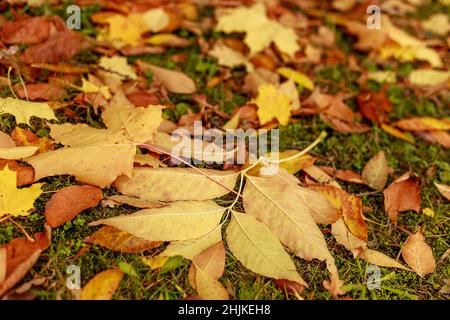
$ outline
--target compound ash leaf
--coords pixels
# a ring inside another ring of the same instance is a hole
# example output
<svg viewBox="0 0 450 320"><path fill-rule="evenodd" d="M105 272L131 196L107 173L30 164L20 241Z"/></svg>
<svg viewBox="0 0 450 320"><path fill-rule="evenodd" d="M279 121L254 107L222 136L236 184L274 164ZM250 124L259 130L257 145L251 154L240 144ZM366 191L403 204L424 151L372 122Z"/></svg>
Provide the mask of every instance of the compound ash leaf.
<svg viewBox="0 0 450 320"><path fill-rule="evenodd" d="M293 262L275 235L271 232L267 226L250 215L236 212L233 212L232 218L226 232L226 236L228 247L236 258L247 268L256 273L276 279L285 279L293 281L307 287L307 283L300 277Z"/></svg>
<svg viewBox="0 0 450 320"><path fill-rule="evenodd" d="M165 207L152 209L145 209L129 215L123 215L111 218L99 220L92 223L89 225L94 226L103 224L115 227L141 238L151 241L160 241L187 240L197 238L207 234L217 227L226 208L219 206L214 202L210 200L208 201L184 201L174 202Z"/></svg>
<svg viewBox="0 0 450 320"><path fill-rule="evenodd" d="M44 192L41 189L42 184L35 184L27 188L17 189L16 185L17 177L17 173L11 170L6 166L0 173L0 217L7 214L14 216L25 216L29 214L31 209L33 209L35 200Z"/></svg>
<svg viewBox="0 0 450 320"><path fill-rule="evenodd" d="M134 168L130 178L126 176L121 176L115 181L114 185L118 191L126 195L152 201L168 201L191 200L206 200L216 198L224 195L230 192L234 188L238 174L234 172L227 172L210 169L200 169L204 174L199 173L198 171L191 168L142 168ZM216 182L217 180L228 188L226 188Z"/></svg>
<svg viewBox="0 0 450 320"><path fill-rule="evenodd" d="M109 269L98 274L91 279L89 281L82 289L80 295L80 300L111 300L121 281L124 275L123 271L119 269Z"/></svg>
<svg viewBox="0 0 450 320"><path fill-rule="evenodd" d="M93 234L85 239L85 242L101 246L107 248L111 250L120 252L125 253L137 253L141 252L158 247L163 243L160 241L151 241L145 240L111 226L104 226L98 230Z"/></svg>

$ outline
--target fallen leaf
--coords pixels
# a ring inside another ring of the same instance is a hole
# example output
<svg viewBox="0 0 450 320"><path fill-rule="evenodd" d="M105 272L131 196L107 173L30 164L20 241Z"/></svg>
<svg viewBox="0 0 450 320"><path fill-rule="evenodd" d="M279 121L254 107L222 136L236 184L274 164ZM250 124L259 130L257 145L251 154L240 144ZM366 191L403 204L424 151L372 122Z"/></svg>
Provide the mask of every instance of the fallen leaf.
<svg viewBox="0 0 450 320"><path fill-rule="evenodd" d="M191 200L206 200L216 198L224 195L230 192L234 188L238 174L234 172L227 172L210 169L200 169L202 173L196 170L189 168L134 168L130 178L125 176L121 176L115 181L114 186L119 192L129 196L138 197L142 199L153 201L168 201Z"/></svg>
<svg viewBox="0 0 450 320"><path fill-rule="evenodd" d="M120 252L125 253L137 253L152 249L159 246L163 243L159 241L151 241L145 240L111 226L104 226L97 231L93 234L84 240L85 242L101 246L107 248L111 250Z"/></svg>
<svg viewBox="0 0 450 320"><path fill-rule="evenodd" d="M98 274L91 279L89 281L82 289L80 295L80 300L111 300L115 292L119 286L124 274L120 269L109 269Z"/></svg>
<svg viewBox="0 0 450 320"><path fill-rule="evenodd" d="M420 189L419 185L420 179L416 177L410 177L405 180L394 182L385 189L383 193L384 195L384 207L390 218L393 223L396 224L397 220L398 213L403 211L412 210L418 212L420 211L420 206L421 202L420 197Z"/></svg>
<svg viewBox="0 0 450 320"><path fill-rule="evenodd" d="M239 7L231 10L218 18L218 23L215 30L226 32L224 33L242 32L246 33L244 41L250 49L250 53L253 54L261 51L273 42L281 52L288 54L289 56L293 56L299 49L297 42L297 36L294 30L284 26L273 20L270 20L266 15L266 10L264 4L258 3L251 7Z"/></svg>
<svg viewBox="0 0 450 320"><path fill-rule="evenodd" d="M370 187L378 191L382 191L387 182L389 170L388 164L385 155L383 151L379 151L376 155L369 160L363 169L362 174L363 181Z"/></svg>
<svg viewBox="0 0 450 320"><path fill-rule="evenodd" d="M0 199L2 200L0 203L0 216L8 214L15 216L25 216L29 214L31 209L34 209L34 202L43 192L41 189L42 184L35 184L27 188L17 189L16 185L17 173L11 170L6 166L0 173Z"/></svg>
<svg viewBox="0 0 450 320"><path fill-rule="evenodd" d="M403 130L410 131L436 130L450 130L450 120L446 119L440 119L428 117L411 117L413 118L404 119L397 121L394 125L398 127Z"/></svg>
<svg viewBox="0 0 450 320"><path fill-rule="evenodd" d="M425 240L424 233L420 230L415 233L416 234L411 234L404 243L402 247L402 256L406 262L419 276L423 277L426 275L435 271L436 265L432 250Z"/></svg>
<svg viewBox="0 0 450 320"><path fill-rule="evenodd" d="M367 248L367 242L357 237L351 233L343 219L341 218L331 225L331 232L337 242L345 247L348 251L352 252L353 256L355 257L359 256L361 252Z"/></svg>
<svg viewBox="0 0 450 320"><path fill-rule="evenodd" d="M409 81L413 84L419 86L434 86L446 82L450 79L450 72L446 71L427 69L422 69L420 70L416 70L412 71L409 75Z"/></svg>
<svg viewBox="0 0 450 320"><path fill-rule="evenodd" d="M174 93L187 94L191 94L196 92L197 90L195 83L193 80L183 73L176 71L162 68L146 63L142 61L137 61L138 67L142 72L148 71L152 72L156 79L158 79L167 90Z"/></svg>
<svg viewBox="0 0 450 320"><path fill-rule="evenodd" d="M153 209L145 209L129 215L125 215L99 220L92 223L89 225L94 226L103 224L115 227L141 238L151 241L159 241L188 240L202 236L213 230L218 224L226 208L217 205L212 200L208 201L184 201L174 202L165 207Z"/></svg>
<svg viewBox="0 0 450 320"><path fill-rule="evenodd" d="M384 131L393 136L401 139L410 143L415 144L415 142L414 138L410 136L391 126L384 124L382 124L381 127Z"/></svg>
<svg viewBox="0 0 450 320"><path fill-rule="evenodd" d="M441 36L445 36L450 30L450 25L449 20L447 15L443 13L437 13L428 17L428 19L421 21L422 28L426 30L434 33Z"/></svg>
<svg viewBox="0 0 450 320"><path fill-rule="evenodd" d="M142 257L142 259L143 263L149 267L150 267L151 270L156 270L162 268L166 263L169 259L169 257L167 256L163 256L159 255L161 256L151 257Z"/></svg>
<svg viewBox="0 0 450 320"><path fill-rule="evenodd" d="M38 151L38 147L30 146L19 146L21 147L5 148L1 148L0 146L0 159L13 160L18 160L27 158L33 155Z"/></svg>
<svg viewBox="0 0 450 320"><path fill-rule="evenodd" d="M306 287L309 286L299 275L293 262L277 238L269 229L266 225L247 214L233 212L232 218L228 226L226 233L227 244L234 256L247 268L256 273L276 279L285 279L290 280Z"/></svg>
<svg viewBox="0 0 450 320"><path fill-rule="evenodd" d="M366 91L362 91L358 94L357 98L359 110L364 117L375 122L380 125L388 120L388 115L392 110L392 105L390 101L387 97L384 91L376 92Z"/></svg>
<svg viewBox="0 0 450 320"><path fill-rule="evenodd" d="M133 80L137 79L137 75L133 69L128 63L126 58L118 56L108 57L105 56L99 59L99 66L118 75L119 77L124 78L129 78Z"/></svg>
<svg viewBox="0 0 450 320"><path fill-rule="evenodd" d="M328 174L340 180L347 181L345 182L360 184L364 184L361 175L351 170L345 170L335 169L332 167L326 167L322 166L319 168Z"/></svg>
<svg viewBox="0 0 450 320"><path fill-rule="evenodd" d="M51 22L51 18L47 16L39 16L37 17L31 17L23 19L13 21L9 21L5 23L2 27L0 35L1 39L4 43L11 44L36 44L40 43L44 41L49 37L52 26Z"/></svg>
<svg viewBox="0 0 450 320"><path fill-rule="evenodd" d="M42 233L36 233L34 236L35 241L33 242L23 238L17 238L5 245L0 247L0 277L3 272L3 276L0 279L0 297L10 290L12 288L24 277L37 261L42 251L46 250L50 244L50 241L46 234Z"/></svg>
<svg viewBox="0 0 450 320"><path fill-rule="evenodd" d="M284 67L282 67L277 69L277 73L284 77L292 80L299 85L309 90L313 90L314 88L314 84L312 80L306 75L300 72L290 68Z"/></svg>
<svg viewBox="0 0 450 320"><path fill-rule="evenodd" d="M225 66L231 68L237 67L243 65L245 66L248 72L253 72L253 66L245 56L241 53L223 44L219 43L213 47L213 49L208 52L208 54L218 59L218 65Z"/></svg>
<svg viewBox="0 0 450 320"><path fill-rule="evenodd" d="M258 107L258 116L261 124L265 124L276 118L281 125L286 125L289 123L291 108L290 101L289 97L284 94L280 94L274 86L269 84L270 85L261 85L259 88L258 95L254 102Z"/></svg>
<svg viewBox="0 0 450 320"><path fill-rule="evenodd" d="M13 139L7 134L1 131L0 132L0 148L14 148L16 145Z"/></svg>
<svg viewBox="0 0 450 320"><path fill-rule="evenodd" d="M36 135L30 131L19 127L15 127L11 133L11 137L15 142L17 146L34 146L39 148L38 151L40 153L49 151L54 149L52 141L48 137L40 138Z"/></svg>
<svg viewBox="0 0 450 320"><path fill-rule="evenodd" d="M411 271L410 269L404 266L397 261L378 251L366 248L358 257L363 259L372 264L383 267L396 268L404 270Z"/></svg>
<svg viewBox="0 0 450 320"><path fill-rule="evenodd" d="M54 194L47 203L45 209L46 223L51 227L55 228L73 219L84 210L97 206L103 197L101 189L87 185L83 185L81 186L74 186L64 187Z"/></svg>
<svg viewBox="0 0 450 320"><path fill-rule="evenodd" d="M17 124L24 123L29 125L30 118L34 116L35 117L41 118L49 120L57 120L53 111L47 103L33 102L11 98L0 98L0 112L8 113L14 115Z"/></svg>
<svg viewBox="0 0 450 320"><path fill-rule="evenodd" d="M434 184L438 190L441 194L443 196L448 200L450 200L450 186L443 184L439 184L435 182L434 183Z"/></svg>
<svg viewBox="0 0 450 320"><path fill-rule="evenodd" d="M166 203L146 200L145 199L137 198L121 195L115 195L113 196L107 197L103 202L104 204L105 202L107 206L113 207L117 205L126 204L134 207L141 208L158 208L167 205Z"/></svg>
<svg viewBox="0 0 450 320"><path fill-rule="evenodd" d="M195 266L195 278L197 290L200 298L207 300L229 300L228 292L227 291L218 280L213 277L202 269Z"/></svg>
<svg viewBox="0 0 450 320"><path fill-rule="evenodd" d="M20 165L15 161L11 160L6 160L0 159L0 170L4 169L8 165L9 169L15 171L17 174L16 184L18 187L29 184L32 184L34 180L34 172L33 168L28 166Z"/></svg>

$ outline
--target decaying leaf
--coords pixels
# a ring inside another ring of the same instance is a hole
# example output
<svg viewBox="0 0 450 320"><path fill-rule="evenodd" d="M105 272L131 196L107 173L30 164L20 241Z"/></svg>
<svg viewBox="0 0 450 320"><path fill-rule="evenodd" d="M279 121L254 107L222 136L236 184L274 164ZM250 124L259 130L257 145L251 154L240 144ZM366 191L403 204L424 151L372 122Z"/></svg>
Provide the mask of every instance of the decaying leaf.
<svg viewBox="0 0 450 320"><path fill-rule="evenodd" d="M117 289L123 277L124 273L119 269L109 269L98 274L91 279L82 289L80 296L80 300L110 300Z"/></svg>
<svg viewBox="0 0 450 320"><path fill-rule="evenodd" d="M419 276L423 277L426 275L435 271L436 265L435 259L432 251L430 247L426 242L423 232L420 230L415 233L416 234L411 234L405 242L402 247L402 256L406 262Z"/></svg>
<svg viewBox="0 0 450 320"><path fill-rule="evenodd" d="M111 226L104 226L97 231L93 234L85 239L84 241L88 243L95 244L107 248L111 250L120 252L125 253L137 253L157 247L163 243L159 241L151 241L145 240Z"/></svg>
<svg viewBox="0 0 450 320"><path fill-rule="evenodd" d="M83 185L81 186L71 186L63 188L53 195L47 203L45 210L46 221L49 226L53 227L57 227L74 218L80 213L86 209L97 206L103 197L101 189L87 185Z"/></svg>

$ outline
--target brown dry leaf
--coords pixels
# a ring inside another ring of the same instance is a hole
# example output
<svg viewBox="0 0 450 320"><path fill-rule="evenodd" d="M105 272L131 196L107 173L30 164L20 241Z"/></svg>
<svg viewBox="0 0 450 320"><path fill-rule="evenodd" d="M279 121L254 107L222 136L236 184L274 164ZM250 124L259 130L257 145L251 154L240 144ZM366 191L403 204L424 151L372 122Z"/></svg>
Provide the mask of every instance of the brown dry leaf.
<svg viewBox="0 0 450 320"><path fill-rule="evenodd" d="M191 200L206 200L216 198L224 195L230 192L234 188L238 173L228 171L221 171L210 169L200 169L202 173L190 168L151 168L141 167L139 168L134 168L130 178L126 176L121 176L115 181L114 185L119 192L129 196L138 197L142 199L153 201L168 201ZM221 185L215 181L220 181Z"/></svg>
<svg viewBox="0 0 450 320"><path fill-rule="evenodd" d="M120 252L125 253L137 253L152 249L159 246L163 243L159 241L151 241L145 240L118 229L114 227L108 226L104 226L88 237L84 240L85 242L101 246L107 248L111 250Z"/></svg>
<svg viewBox="0 0 450 320"><path fill-rule="evenodd" d="M434 183L434 184L438 190L441 194L443 196L448 200L450 201L450 186L443 184L439 184L435 182Z"/></svg>
<svg viewBox="0 0 450 320"><path fill-rule="evenodd" d="M389 170L388 164L385 156L384 151L379 151L376 155L369 160L363 169L362 173L362 177L365 184L374 189L378 191L382 191L387 182Z"/></svg>
<svg viewBox="0 0 450 320"><path fill-rule="evenodd" d="M430 139L429 139L431 143L438 143L446 148L450 148L450 134L442 130L432 130L434 131L430 131L418 132L424 134L430 137Z"/></svg>
<svg viewBox="0 0 450 320"><path fill-rule="evenodd" d="M156 79L158 79L168 91L175 93L186 94L191 94L197 92L196 86L194 81L182 72L161 68L138 60L137 65L141 72L150 71L152 72Z"/></svg>
<svg viewBox="0 0 450 320"><path fill-rule="evenodd" d="M335 169L331 167L327 167L321 166L319 168L328 174L340 180L347 181L345 182L360 184L364 184L361 175L351 170L345 170Z"/></svg>
<svg viewBox="0 0 450 320"><path fill-rule="evenodd" d="M226 208L219 206L212 200L206 201L179 201L173 202L163 208L147 209L141 210L132 214L119 216L100 220L91 223L90 225L94 226L103 224L115 227L141 238L151 241L157 241L188 240L200 237L206 235L217 227Z"/></svg>
<svg viewBox="0 0 450 320"><path fill-rule="evenodd" d="M18 238L1 247L0 248L0 275L3 271L3 282L0 276L0 296L0 297L13 287L24 277L37 261L42 251L46 250L50 244L50 240L45 233L36 233L34 236L36 242L32 242L24 238ZM5 266L5 261L6 263L6 269Z"/></svg>
<svg viewBox="0 0 450 320"><path fill-rule="evenodd" d="M21 58L26 64L47 63L55 64L64 60L68 60L81 50L87 48L88 44L85 37L78 33L70 31L63 31L52 34L44 43L26 49Z"/></svg>
<svg viewBox="0 0 450 320"><path fill-rule="evenodd" d="M387 97L385 91L375 92L365 90L360 92L357 98L359 109L362 115L366 118L375 122L379 125L383 123L388 119L388 115L392 110L392 105L390 101Z"/></svg>
<svg viewBox="0 0 450 320"><path fill-rule="evenodd" d="M417 177L408 177L407 179L399 181L397 180L392 183L389 187L384 190L384 207L390 218L393 223L396 224L397 220L398 213L403 211L412 210L418 212L419 214L421 206L420 191L420 185L419 187L420 179Z"/></svg>
<svg viewBox="0 0 450 320"><path fill-rule="evenodd" d="M397 261L378 251L366 248L358 257L363 259L372 264L383 267L396 268L404 270L411 271L410 269L404 266Z"/></svg>
<svg viewBox="0 0 450 320"><path fill-rule="evenodd" d="M53 100L61 100L67 95L67 91L62 86L57 83L38 83L36 84L27 84L25 87L21 85L15 85L14 89L19 97L23 99L27 98L33 101L36 100L42 100L46 101Z"/></svg>
<svg viewBox="0 0 450 320"><path fill-rule="evenodd" d="M15 142L17 146L34 146L39 148L37 152L41 153L53 150L54 148L53 143L48 137L40 138L36 135L30 131L19 127L15 127L11 133L11 137Z"/></svg>
<svg viewBox="0 0 450 320"><path fill-rule="evenodd" d="M56 22L56 17L46 16L40 16L36 17L23 18L13 21L6 22L2 27L0 34L1 39L4 43L11 44L38 44L46 40L50 36L52 25L52 20ZM64 26L64 21L59 22Z"/></svg>
<svg viewBox="0 0 450 320"><path fill-rule="evenodd" d="M402 247L402 256L406 262L419 276L423 277L426 275L435 271L436 265L435 259L431 248L426 242L423 232L420 230L415 233L416 234L411 234L404 243Z"/></svg>
<svg viewBox="0 0 450 320"><path fill-rule="evenodd" d="M101 189L87 185L81 186L71 186L60 189L57 193L53 194L49 201L47 202L45 210L46 221L48 225L54 228L66 223L65 222L70 221L83 211L89 208L97 206L103 197Z"/></svg>
<svg viewBox="0 0 450 320"><path fill-rule="evenodd" d="M111 300L113 295L119 286L124 274L120 269L109 269L98 274L91 279L83 288L80 294L80 300Z"/></svg>

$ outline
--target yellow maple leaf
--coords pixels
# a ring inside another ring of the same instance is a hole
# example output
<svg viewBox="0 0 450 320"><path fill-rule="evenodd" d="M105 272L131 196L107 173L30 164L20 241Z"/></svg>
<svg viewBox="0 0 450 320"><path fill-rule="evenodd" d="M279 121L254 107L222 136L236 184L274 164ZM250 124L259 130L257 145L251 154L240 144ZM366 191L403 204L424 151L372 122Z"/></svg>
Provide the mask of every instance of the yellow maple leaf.
<svg viewBox="0 0 450 320"><path fill-rule="evenodd" d="M0 98L0 113L8 113L14 115L16 120L16 124L24 123L29 124L30 118L33 116L50 120L58 120L55 116L54 112L47 103L35 102L31 102L23 100L12 98Z"/></svg>
<svg viewBox="0 0 450 320"><path fill-rule="evenodd" d="M285 94L281 94L272 84L268 84L266 85L261 85L258 90L258 95L254 102L258 107L257 113L261 124L262 125L270 121L275 118L278 120L281 125L287 125L289 122L291 107L291 102L289 98Z"/></svg>
<svg viewBox="0 0 450 320"><path fill-rule="evenodd" d="M147 31L147 27L142 18L142 14L131 14L127 16L117 14L107 18L106 21L109 25L109 29L107 35L108 40L118 40L124 43L124 44L137 45L141 39L141 34Z"/></svg>
<svg viewBox="0 0 450 320"><path fill-rule="evenodd" d="M216 29L225 33L242 32L246 33L244 41L250 49L251 54L261 51L273 42L277 47L282 52L292 56L299 50L299 46L297 42L298 37L293 29L286 27L275 21L269 19L266 15L266 10L262 2L250 7L241 7L231 10L226 14L219 17Z"/></svg>
<svg viewBox="0 0 450 320"><path fill-rule="evenodd" d="M111 98L111 95L108 87L104 86L98 86L84 78L82 78L82 84L81 91L83 91L85 93L101 93L105 99L107 99Z"/></svg>
<svg viewBox="0 0 450 320"><path fill-rule="evenodd" d="M16 172L11 170L6 166L0 173L0 217L7 214L10 214L14 216L24 216L28 215L30 210L33 208L34 201L44 192L41 189L42 184L35 184L27 188L17 189L16 184Z"/></svg>

